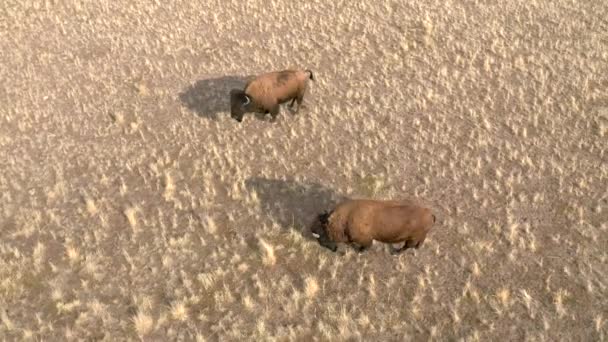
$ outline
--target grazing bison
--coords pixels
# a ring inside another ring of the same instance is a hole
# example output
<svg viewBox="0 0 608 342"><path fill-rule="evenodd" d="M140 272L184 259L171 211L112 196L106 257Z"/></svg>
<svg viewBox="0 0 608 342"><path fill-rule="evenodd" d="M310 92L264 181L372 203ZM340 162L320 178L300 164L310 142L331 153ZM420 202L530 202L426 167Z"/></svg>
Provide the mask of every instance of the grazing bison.
<svg viewBox="0 0 608 342"><path fill-rule="evenodd" d="M273 121L275 121L280 109L280 104L284 103L291 100L290 107L293 107L295 101L298 103L297 113L300 109L307 86L308 79L314 80L313 74L311 70L289 69L288 70L276 71L259 75L248 82L243 90L233 89L230 93L231 113L231 117L241 123L244 114L248 112L263 113L263 114L270 113Z"/></svg>
<svg viewBox="0 0 608 342"><path fill-rule="evenodd" d="M412 247L418 249L422 244L435 221L435 217L430 210L411 201L397 201L362 199L350 199L341 203L329 212L325 212L317 216L311 228L312 233L321 245L335 252L337 248L337 243L346 243L358 245L358 250L362 251L371 246L374 240L386 243L396 243L405 242L402 247L393 251L394 255Z"/></svg>

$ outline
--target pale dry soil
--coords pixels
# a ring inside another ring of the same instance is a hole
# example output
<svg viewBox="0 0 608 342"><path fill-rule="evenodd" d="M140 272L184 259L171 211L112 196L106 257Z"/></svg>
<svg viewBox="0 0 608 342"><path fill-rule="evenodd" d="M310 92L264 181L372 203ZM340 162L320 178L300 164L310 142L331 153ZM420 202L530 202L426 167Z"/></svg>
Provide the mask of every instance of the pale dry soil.
<svg viewBox="0 0 608 342"><path fill-rule="evenodd" d="M608 2L588 0L424 1L267 0L239 1L7 1L0 3L0 340L287 341L405 341L434 340L603 341L608 334L608 152ZM439 220L421 249L393 257L380 242L361 255L346 247L344 256L320 247L306 229L315 215L345 197L401 198L418 197L434 209ZM240 125L228 116L228 91L242 86L246 76L293 66L309 67L316 74L300 112L293 115L284 106L276 124L250 113Z"/></svg>

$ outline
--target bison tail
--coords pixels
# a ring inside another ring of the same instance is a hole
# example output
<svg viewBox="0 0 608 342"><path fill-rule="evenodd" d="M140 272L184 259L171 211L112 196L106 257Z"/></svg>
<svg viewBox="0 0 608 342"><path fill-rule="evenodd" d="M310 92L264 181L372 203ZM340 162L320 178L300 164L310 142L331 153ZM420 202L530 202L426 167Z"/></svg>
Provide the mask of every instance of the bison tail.
<svg viewBox="0 0 608 342"><path fill-rule="evenodd" d="M432 214L433 219L433 223L437 222L436 221L436 218L434 214Z"/></svg>
<svg viewBox="0 0 608 342"><path fill-rule="evenodd" d="M314 79L313 72L310 70L308 69L304 70L310 74L309 79L314 81Z"/></svg>

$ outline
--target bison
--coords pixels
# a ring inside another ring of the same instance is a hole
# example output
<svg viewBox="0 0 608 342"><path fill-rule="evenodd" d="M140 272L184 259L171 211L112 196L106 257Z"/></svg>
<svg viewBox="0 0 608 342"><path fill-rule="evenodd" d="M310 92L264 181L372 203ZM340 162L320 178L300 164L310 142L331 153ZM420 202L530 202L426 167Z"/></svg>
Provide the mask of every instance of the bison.
<svg viewBox="0 0 608 342"><path fill-rule="evenodd" d="M247 82L243 90L233 89L230 94L231 112L231 117L241 123L244 113L250 112L261 113L265 114L270 113L273 122L275 121L280 109L280 104L284 103L291 100L290 107L291 109L296 101L298 106L295 112L299 112L307 86L308 79L315 80L311 70L293 69L286 69L288 70L276 71L262 74Z"/></svg>
<svg viewBox="0 0 608 342"><path fill-rule="evenodd" d="M311 228L311 232L321 245L333 251L337 251L337 243L344 243L356 245L356 249L360 252L371 246L374 240L386 243L394 244L404 242L404 245L400 248L392 250L393 254L397 254L411 247L418 249L424 241L428 232L436 221L435 216L430 209L420 205L410 200L405 201L358 199L348 199L337 205L333 210L318 215Z"/></svg>

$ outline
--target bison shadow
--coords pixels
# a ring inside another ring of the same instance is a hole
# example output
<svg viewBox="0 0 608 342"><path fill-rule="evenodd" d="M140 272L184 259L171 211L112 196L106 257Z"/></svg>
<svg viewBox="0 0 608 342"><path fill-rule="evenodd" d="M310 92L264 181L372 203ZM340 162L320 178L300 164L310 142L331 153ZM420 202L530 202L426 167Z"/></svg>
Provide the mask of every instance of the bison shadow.
<svg viewBox="0 0 608 342"><path fill-rule="evenodd" d="M218 113L225 112L230 112L230 91L233 89L243 89L247 81L252 76L224 76L222 77L212 78L200 80L187 87L183 92L179 93L179 97L183 105L192 110L200 117L206 117L213 120L217 120Z"/></svg>
<svg viewBox="0 0 608 342"><path fill-rule="evenodd" d="M259 199L261 208L264 214L273 218L281 227L294 229L299 231L304 234L319 214L332 208L336 204L345 198L339 195L334 191L318 183L302 183L292 180L269 179L258 177L247 179L245 183L246 188L256 193Z"/></svg>

